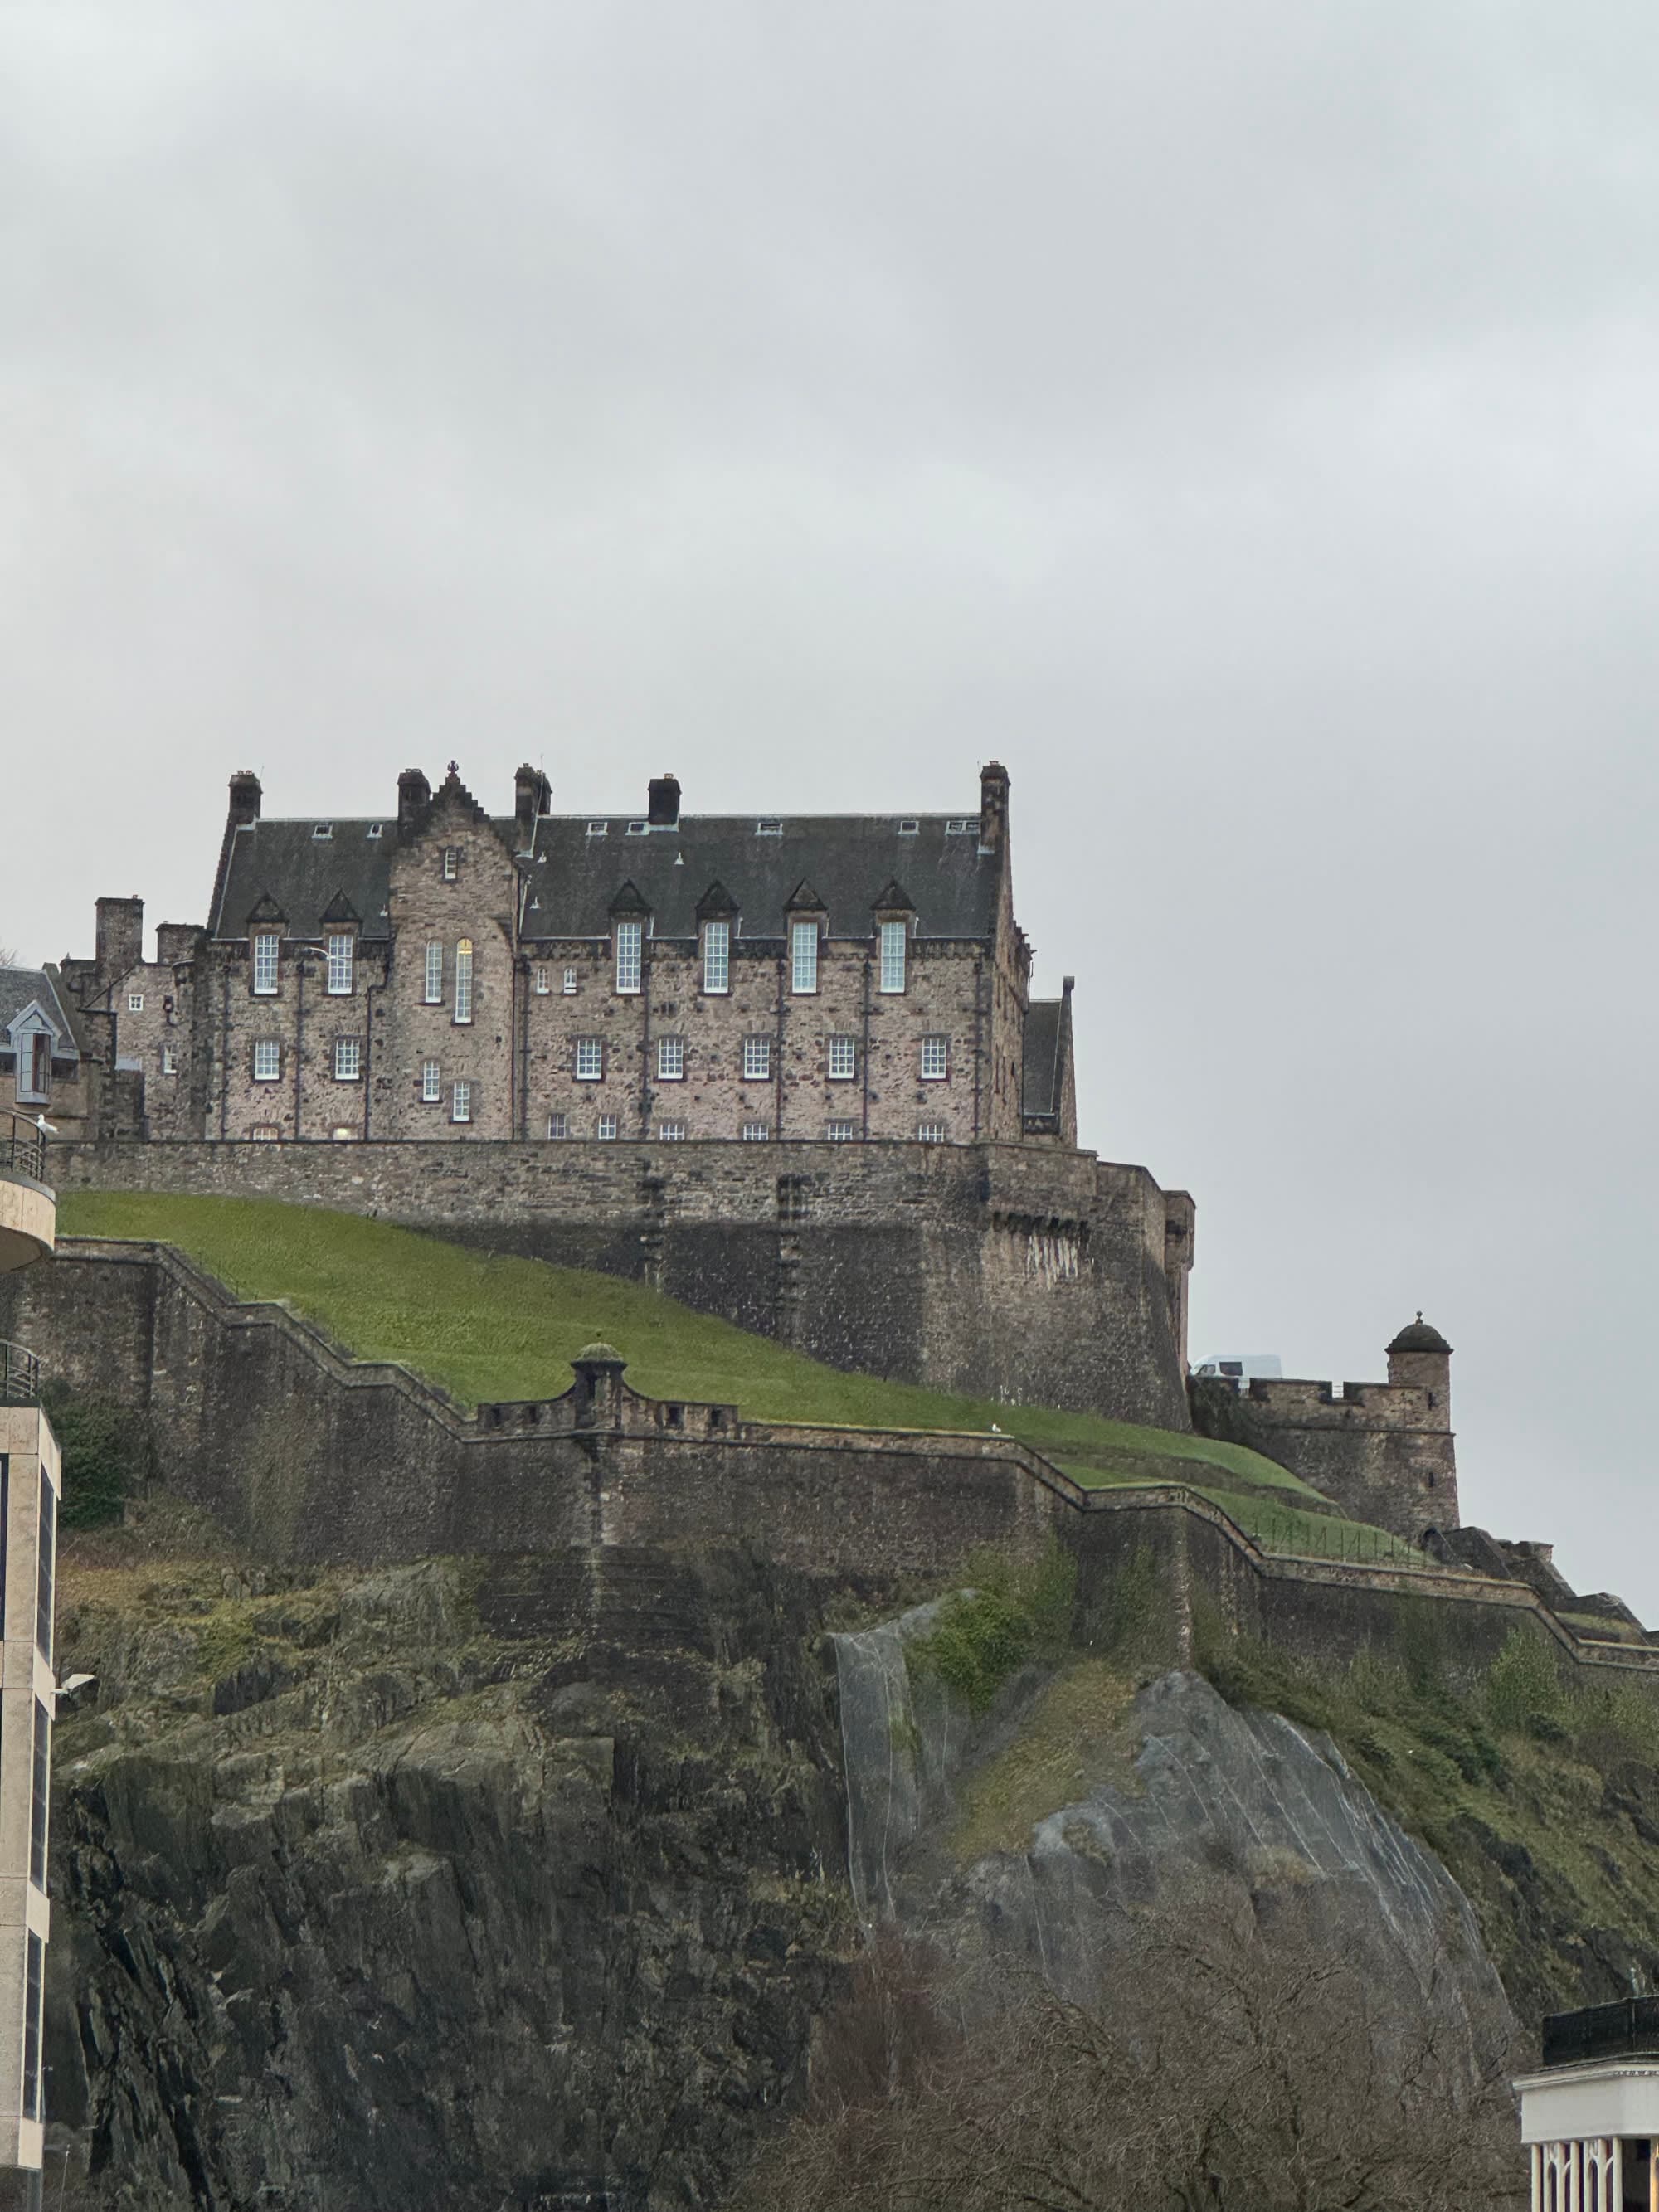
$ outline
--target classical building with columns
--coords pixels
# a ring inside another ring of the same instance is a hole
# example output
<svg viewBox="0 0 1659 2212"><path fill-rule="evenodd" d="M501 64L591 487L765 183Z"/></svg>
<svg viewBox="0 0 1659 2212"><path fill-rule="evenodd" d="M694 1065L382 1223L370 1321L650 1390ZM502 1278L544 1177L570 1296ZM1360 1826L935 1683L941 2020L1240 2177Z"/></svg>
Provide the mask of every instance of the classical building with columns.
<svg viewBox="0 0 1659 2212"><path fill-rule="evenodd" d="M1522 2105L1522 2136L1530 2164L1532 2212L1659 2212L1659 1996L1632 1998L1550 2017L1543 2024L1541 2069L1516 2081Z"/></svg>

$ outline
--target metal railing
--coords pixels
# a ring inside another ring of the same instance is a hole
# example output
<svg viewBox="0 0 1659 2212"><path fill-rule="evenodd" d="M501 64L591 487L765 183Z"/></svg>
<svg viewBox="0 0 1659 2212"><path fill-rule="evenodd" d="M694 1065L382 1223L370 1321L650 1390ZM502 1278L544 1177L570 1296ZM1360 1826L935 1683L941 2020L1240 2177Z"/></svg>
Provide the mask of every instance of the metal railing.
<svg viewBox="0 0 1659 2212"><path fill-rule="evenodd" d="M0 1405L33 1405L39 1402L40 1386L40 1363L37 1355L19 1345L0 1339Z"/></svg>
<svg viewBox="0 0 1659 2212"><path fill-rule="evenodd" d="M46 1179L46 1136L45 1127L18 1114L0 1113L0 1174L9 1173L43 1182Z"/></svg>

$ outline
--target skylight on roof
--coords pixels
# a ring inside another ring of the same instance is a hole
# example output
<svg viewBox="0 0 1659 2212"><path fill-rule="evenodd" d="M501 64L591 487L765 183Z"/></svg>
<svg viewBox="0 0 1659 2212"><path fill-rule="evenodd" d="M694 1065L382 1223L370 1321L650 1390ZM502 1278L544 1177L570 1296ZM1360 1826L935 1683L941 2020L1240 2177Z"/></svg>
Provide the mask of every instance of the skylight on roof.
<svg viewBox="0 0 1659 2212"><path fill-rule="evenodd" d="M897 832L902 836L915 836L919 834L919 819L913 817L901 818L897 824Z"/></svg>
<svg viewBox="0 0 1659 2212"><path fill-rule="evenodd" d="M648 836L651 825L648 819L630 819L626 825L625 834L629 836Z"/></svg>
<svg viewBox="0 0 1659 2212"><path fill-rule="evenodd" d="M954 817L946 820L945 836L967 835L975 833L979 828L979 821L976 817Z"/></svg>
<svg viewBox="0 0 1659 2212"><path fill-rule="evenodd" d="M313 825L312 835L315 841L326 841L331 839L333 834L332 823L320 823Z"/></svg>
<svg viewBox="0 0 1659 2212"><path fill-rule="evenodd" d="M781 836L783 833L783 820L780 817L760 817L757 822L754 834L758 836Z"/></svg>
<svg viewBox="0 0 1659 2212"><path fill-rule="evenodd" d="M586 835L589 837L601 837L608 835L608 820L588 820L586 824Z"/></svg>
<svg viewBox="0 0 1659 2212"><path fill-rule="evenodd" d="M379 840L383 835L383 825L377 822L368 825L366 835L369 840Z"/></svg>

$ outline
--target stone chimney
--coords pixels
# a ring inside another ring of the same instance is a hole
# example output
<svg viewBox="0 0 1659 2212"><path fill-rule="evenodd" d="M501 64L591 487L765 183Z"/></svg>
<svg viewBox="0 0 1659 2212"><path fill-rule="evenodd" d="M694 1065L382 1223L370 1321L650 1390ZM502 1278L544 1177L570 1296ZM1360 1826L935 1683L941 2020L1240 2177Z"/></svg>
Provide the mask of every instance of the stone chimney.
<svg viewBox="0 0 1659 2212"><path fill-rule="evenodd" d="M1000 853L1006 848L1010 779L1004 765L994 761L983 767L981 773L981 794L980 844L982 850Z"/></svg>
<svg viewBox="0 0 1659 2212"><path fill-rule="evenodd" d="M515 823L526 844L533 835L536 821L550 811L550 783L544 772L526 763L519 768L515 778Z"/></svg>
<svg viewBox="0 0 1659 2212"><path fill-rule="evenodd" d="M1389 1384L1421 1387L1428 1395L1430 1426L1448 1431L1451 1429L1449 1369L1452 1348L1436 1328L1424 1322L1420 1310L1413 1322L1404 1328L1387 1346Z"/></svg>
<svg viewBox="0 0 1659 2212"><path fill-rule="evenodd" d="M262 802L262 787L258 776L252 770L238 770L229 779L229 821L234 827L251 824L260 817Z"/></svg>
<svg viewBox="0 0 1659 2212"><path fill-rule="evenodd" d="M95 908L95 966L100 980L106 983L118 979L143 961L143 902L140 897L99 897Z"/></svg>
<svg viewBox="0 0 1659 2212"><path fill-rule="evenodd" d="M398 776L398 826L400 835L406 834L429 804L431 794L429 782L424 773L416 768L404 770Z"/></svg>
<svg viewBox="0 0 1659 2212"><path fill-rule="evenodd" d="M681 787L678 779L671 773L652 779L648 785L648 822L653 827L672 827L678 824L680 811Z"/></svg>

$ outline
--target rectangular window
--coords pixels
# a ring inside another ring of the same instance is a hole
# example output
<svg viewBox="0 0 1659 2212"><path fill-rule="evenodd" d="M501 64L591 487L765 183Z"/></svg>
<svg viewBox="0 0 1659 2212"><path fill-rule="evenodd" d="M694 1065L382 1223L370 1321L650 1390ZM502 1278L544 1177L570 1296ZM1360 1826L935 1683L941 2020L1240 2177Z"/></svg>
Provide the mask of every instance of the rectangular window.
<svg viewBox="0 0 1659 2212"><path fill-rule="evenodd" d="M828 1040L828 1076L830 1080L843 1081L854 1079L856 1075L856 1041L853 1036L834 1036Z"/></svg>
<svg viewBox="0 0 1659 2212"><path fill-rule="evenodd" d="M428 942L425 948L424 976L424 1003L430 1005L441 1004L443 1000L444 952L441 942Z"/></svg>
<svg viewBox="0 0 1659 2212"><path fill-rule="evenodd" d="M361 1043L357 1039L336 1039L334 1049L334 1075L337 1081L356 1081L361 1079Z"/></svg>
<svg viewBox="0 0 1659 2212"><path fill-rule="evenodd" d="M616 925L616 990L621 994L637 994L641 987L643 923L637 921L621 921Z"/></svg>
<svg viewBox="0 0 1659 2212"><path fill-rule="evenodd" d="M254 935L252 956L252 991L257 995L274 995L278 990L278 972L279 936L274 932L259 932Z"/></svg>
<svg viewBox="0 0 1659 2212"><path fill-rule="evenodd" d="M741 1133L742 1140L748 1142L766 1141L769 1139L769 1125L763 1121L744 1121L742 1126Z"/></svg>
<svg viewBox="0 0 1659 2212"><path fill-rule="evenodd" d="M657 1054L657 1073L659 1081L678 1081L683 1079L684 1072L684 1045L682 1038L664 1036L659 1039Z"/></svg>
<svg viewBox="0 0 1659 2212"><path fill-rule="evenodd" d="M577 988L577 970L573 967L566 967L563 971L562 988L563 994L567 995L575 994Z"/></svg>
<svg viewBox="0 0 1659 2212"><path fill-rule="evenodd" d="M659 1141L680 1141L685 1139L686 1126L682 1121L665 1121L659 1123L658 1128Z"/></svg>
<svg viewBox="0 0 1659 2212"><path fill-rule="evenodd" d="M457 1082L452 1088L452 1121L457 1124L471 1122L472 1116L472 1086L470 1082Z"/></svg>
<svg viewBox="0 0 1659 2212"><path fill-rule="evenodd" d="M576 1040L574 1048L574 1076L579 1082L595 1082L604 1079L604 1045L600 1039L585 1038Z"/></svg>
<svg viewBox="0 0 1659 2212"><path fill-rule="evenodd" d="M981 825L979 817L949 818L945 824L945 836L969 835L976 832Z"/></svg>
<svg viewBox="0 0 1659 2212"><path fill-rule="evenodd" d="M726 921L711 921L704 925L703 941L703 990L707 994L723 994L729 991L731 924Z"/></svg>
<svg viewBox="0 0 1659 2212"><path fill-rule="evenodd" d="M422 1063L421 1095L422 1103L440 1103L441 1097L441 1063L435 1060L428 1060Z"/></svg>
<svg viewBox="0 0 1659 2212"><path fill-rule="evenodd" d="M27 1034L18 1054L17 1092L19 1098L45 1103L50 1097L52 1036L46 1031L38 1030Z"/></svg>
<svg viewBox="0 0 1659 2212"><path fill-rule="evenodd" d="M765 1036L746 1037L744 1042L743 1075L745 1080L769 1080L771 1040Z"/></svg>
<svg viewBox="0 0 1659 2212"><path fill-rule="evenodd" d="M42 1468L40 1477L38 1544L36 1644L41 1656L49 1665L52 1660L56 1519L56 1495L50 1478Z"/></svg>
<svg viewBox="0 0 1659 2212"><path fill-rule="evenodd" d="M255 1041L252 1048L252 1076L255 1082L273 1082L279 1079L281 1072L281 1045L278 1040L262 1039Z"/></svg>
<svg viewBox="0 0 1659 2212"><path fill-rule="evenodd" d="M458 880L459 852L457 847L447 846L442 849L441 864L441 877L446 883Z"/></svg>
<svg viewBox="0 0 1659 2212"><path fill-rule="evenodd" d="M907 927L905 922L888 921L879 924L879 990L884 994L902 994L906 988Z"/></svg>
<svg viewBox="0 0 1659 2212"><path fill-rule="evenodd" d="M615 1140L617 1136L617 1118L613 1115L601 1115L597 1121L597 1135L599 1139L607 1141Z"/></svg>
<svg viewBox="0 0 1659 2212"><path fill-rule="evenodd" d="M548 1136L550 1140L567 1140L569 1133L568 1116L562 1113L556 1112L549 1115Z"/></svg>
<svg viewBox="0 0 1659 2212"><path fill-rule="evenodd" d="M171 1046L164 1045L161 1049L161 1071L163 1074L172 1075L177 1073L177 1064L175 1049Z"/></svg>
<svg viewBox="0 0 1659 2212"><path fill-rule="evenodd" d="M354 938L348 933L331 933L327 939L327 963L326 991L329 995L349 995L352 993L354 979Z"/></svg>
<svg viewBox="0 0 1659 2212"><path fill-rule="evenodd" d="M463 939L458 942L455 955L453 1021L457 1024L469 1024L472 1018L473 991L473 947L471 940Z"/></svg>
<svg viewBox="0 0 1659 2212"><path fill-rule="evenodd" d="M135 1013L143 1012L144 1002L143 994L140 992L128 994L128 1011Z"/></svg>
<svg viewBox="0 0 1659 2212"><path fill-rule="evenodd" d="M949 1075L949 1041L945 1036L925 1036L921 1041L920 1070L921 1079L930 1081L945 1080Z"/></svg>
<svg viewBox="0 0 1659 2212"><path fill-rule="evenodd" d="M831 1141L849 1141L854 1139L858 1133L858 1124L854 1121L843 1119L830 1120L825 1126L825 1139Z"/></svg>
<svg viewBox="0 0 1659 2212"><path fill-rule="evenodd" d="M24 2118L37 2122L42 2118L41 2075L44 1944L41 1938L32 1931L27 1936L26 1973L26 2000L23 2028L23 2068L22 2110Z"/></svg>
<svg viewBox="0 0 1659 2212"><path fill-rule="evenodd" d="M922 1142L940 1143L946 1141L946 1130L945 1123L935 1121L927 1121L919 1124L917 1131L918 1139Z"/></svg>
<svg viewBox="0 0 1659 2212"><path fill-rule="evenodd" d="M547 965L538 965L534 968L534 992L539 995L547 995L550 990L550 971Z"/></svg>
<svg viewBox="0 0 1659 2212"><path fill-rule="evenodd" d="M44 1893L46 1888L50 1775L51 1719L44 1702L37 1698L34 1702L30 1835L30 1881Z"/></svg>
<svg viewBox="0 0 1659 2212"><path fill-rule="evenodd" d="M818 927L817 922L796 921L791 924L790 932L792 992L798 994L813 994L817 989Z"/></svg>

